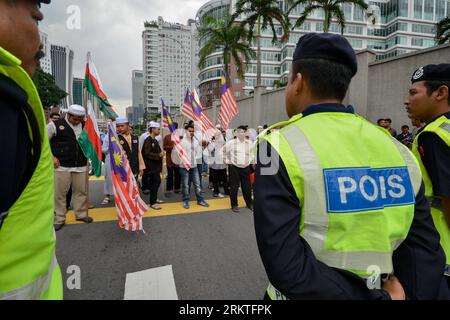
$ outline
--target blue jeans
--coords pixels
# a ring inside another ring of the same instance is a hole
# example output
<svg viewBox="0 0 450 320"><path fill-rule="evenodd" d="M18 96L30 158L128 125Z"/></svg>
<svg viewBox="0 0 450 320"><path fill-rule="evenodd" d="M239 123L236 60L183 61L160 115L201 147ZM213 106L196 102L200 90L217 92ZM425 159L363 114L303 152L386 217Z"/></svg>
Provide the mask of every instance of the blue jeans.
<svg viewBox="0 0 450 320"><path fill-rule="evenodd" d="M190 179L193 182L196 196L197 198L197 202L205 201L202 195L201 194L201 190L199 172L197 168L197 166L189 171L188 170L184 168L180 168L182 191L183 202L184 201L189 201L190 199L189 188L189 183Z"/></svg>

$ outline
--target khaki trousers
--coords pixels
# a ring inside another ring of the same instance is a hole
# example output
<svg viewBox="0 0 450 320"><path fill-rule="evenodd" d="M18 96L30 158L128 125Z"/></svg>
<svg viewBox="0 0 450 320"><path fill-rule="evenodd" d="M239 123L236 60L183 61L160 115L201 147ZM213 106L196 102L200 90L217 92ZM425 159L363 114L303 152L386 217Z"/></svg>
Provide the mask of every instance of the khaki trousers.
<svg viewBox="0 0 450 320"><path fill-rule="evenodd" d="M66 197L71 185L72 187L72 202L76 218L81 219L87 217L87 204L88 200L86 180L86 173L60 172L55 172L55 224L63 224L66 220Z"/></svg>

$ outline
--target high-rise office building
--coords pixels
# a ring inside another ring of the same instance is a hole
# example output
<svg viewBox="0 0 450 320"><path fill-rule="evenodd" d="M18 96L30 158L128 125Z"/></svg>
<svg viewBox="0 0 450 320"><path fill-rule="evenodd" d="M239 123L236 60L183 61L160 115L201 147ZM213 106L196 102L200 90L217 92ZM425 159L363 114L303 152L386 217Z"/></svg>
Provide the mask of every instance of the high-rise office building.
<svg viewBox="0 0 450 320"><path fill-rule="evenodd" d="M84 79L80 78L74 78L73 81L72 100L74 104L83 105L83 87Z"/></svg>
<svg viewBox="0 0 450 320"><path fill-rule="evenodd" d="M43 51L45 55L40 61L40 65L42 69L45 73L52 74L51 55L50 50L50 46L51 46L48 40L48 36L47 34L43 32L39 32L40 34L41 42L43 46Z"/></svg>
<svg viewBox="0 0 450 320"><path fill-rule="evenodd" d="M65 47L51 44L51 54L52 74L58 87L65 91L69 95L61 101L61 110L64 112L68 110L68 108L72 103L73 76L73 67L74 53L69 47Z"/></svg>
<svg viewBox="0 0 450 320"><path fill-rule="evenodd" d="M198 71L197 67L198 59L198 42L196 36L196 28L195 21L189 20L187 25L176 23L170 23L165 21L160 16L157 21L149 22L145 22L145 29L142 35L143 46L144 86L144 104L147 109L149 118L150 117L160 114L161 98L163 98L167 106L171 107L173 113L178 113L187 88L194 88L198 86Z"/></svg>
<svg viewBox="0 0 450 320"><path fill-rule="evenodd" d="M346 20L344 35L356 50L371 49L377 53L377 59L381 60L417 50L434 46L435 24L450 13L450 0L381 0L377 1L366 1L373 12L378 14L374 25L369 19L367 14L351 3L342 4ZM323 32L323 26L324 14L322 10L315 10L301 27L293 30L287 43L272 44L272 32L270 28L262 32L262 85L271 89L276 81L286 82L292 62L292 58L295 47L300 37L308 32ZM213 53L207 60L205 68L199 72L201 100L209 102L205 105L210 106L220 93L220 71L222 67L222 61L221 52ZM206 16L213 16L217 18L223 18L227 14L233 14L237 0L211 0L201 7L197 14L197 22ZM251 93L256 85L256 61L249 61L247 65L247 71L243 81L235 77L235 67L231 72L233 89L238 98ZM303 12L304 6L299 6L288 15L290 20L293 24ZM341 34L340 26L333 20L329 32ZM278 1L279 7L287 12L288 8L287 1ZM278 36L282 35L281 26L275 25Z"/></svg>
<svg viewBox="0 0 450 320"><path fill-rule="evenodd" d="M143 71L135 70L132 73L132 106L135 107L144 108L144 75Z"/></svg>

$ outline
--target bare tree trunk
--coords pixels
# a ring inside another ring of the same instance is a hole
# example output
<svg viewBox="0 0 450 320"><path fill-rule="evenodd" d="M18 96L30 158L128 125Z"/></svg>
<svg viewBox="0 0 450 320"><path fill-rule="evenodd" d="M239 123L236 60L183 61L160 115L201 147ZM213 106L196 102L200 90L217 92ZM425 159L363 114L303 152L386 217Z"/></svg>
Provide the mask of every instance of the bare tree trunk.
<svg viewBox="0 0 450 320"><path fill-rule="evenodd" d="M261 55L261 17L259 17L258 20L258 27L256 39L257 39L257 84L255 85L260 86L262 82L262 74Z"/></svg>
<svg viewBox="0 0 450 320"><path fill-rule="evenodd" d="M326 33L330 32L329 31L331 19L330 18L330 12L328 10L324 9L324 13L325 15L324 20L324 24L323 31Z"/></svg>

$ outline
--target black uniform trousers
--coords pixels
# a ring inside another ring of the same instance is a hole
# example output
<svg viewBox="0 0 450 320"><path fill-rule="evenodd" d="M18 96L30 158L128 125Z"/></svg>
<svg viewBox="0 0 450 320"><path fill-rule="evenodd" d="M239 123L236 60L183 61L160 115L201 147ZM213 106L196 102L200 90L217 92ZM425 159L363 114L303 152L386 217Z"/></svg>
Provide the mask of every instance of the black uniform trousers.
<svg viewBox="0 0 450 320"><path fill-rule="evenodd" d="M246 168L241 168L231 165L229 167L230 188L230 192L231 206L236 208L238 205L238 189L240 185L242 190L242 191L247 207L252 207L253 205L252 194L252 190L250 178L251 169L250 166Z"/></svg>

